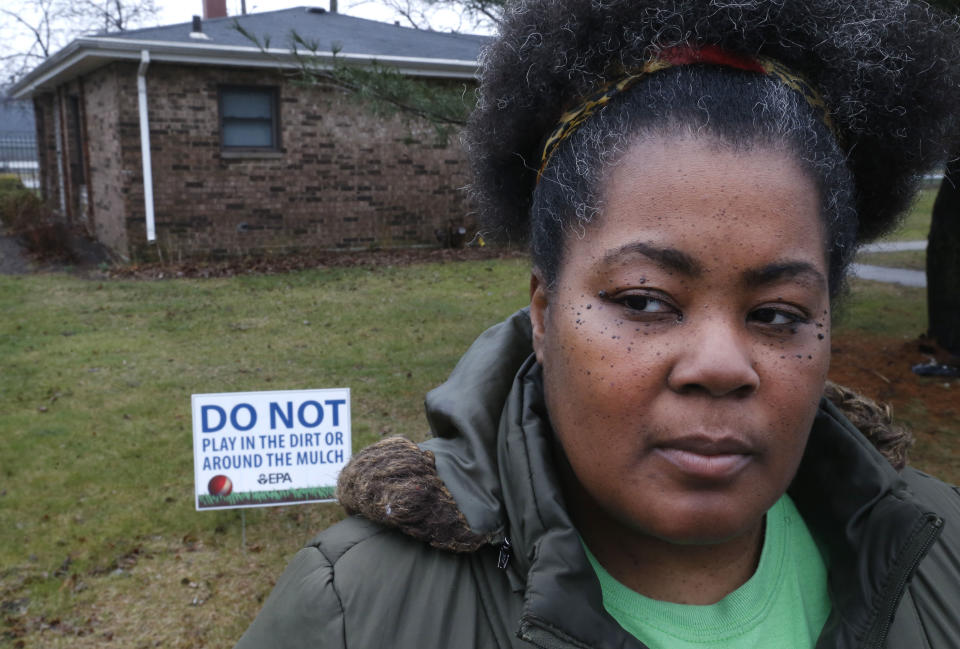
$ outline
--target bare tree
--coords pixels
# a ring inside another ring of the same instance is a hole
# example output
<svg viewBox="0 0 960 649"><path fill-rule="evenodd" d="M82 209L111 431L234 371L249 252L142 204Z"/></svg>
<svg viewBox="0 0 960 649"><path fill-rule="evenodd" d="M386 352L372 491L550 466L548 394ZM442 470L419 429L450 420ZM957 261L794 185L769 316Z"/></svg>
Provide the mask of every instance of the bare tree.
<svg viewBox="0 0 960 649"><path fill-rule="evenodd" d="M7 3L8 7L0 8L0 86L17 80L80 34L106 31L117 32L148 23L158 15L154 0L21 0Z"/></svg>
<svg viewBox="0 0 960 649"><path fill-rule="evenodd" d="M382 0L379 4L389 7L407 23L412 28L432 30L432 17L428 7L422 2L418 0Z"/></svg>
<svg viewBox="0 0 960 649"><path fill-rule="evenodd" d="M499 25L502 19L503 13L507 0L425 0L429 5L439 6L458 7L474 21L475 25L486 24L492 26Z"/></svg>
<svg viewBox="0 0 960 649"><path fill-rule="evenodd" d="M138 26L155 18L157 13L157 9L154 0L73 0L69 4L69 16L76 19L79 24L88 24L97 31L117 32L126 30L132 27Z"/></svg>
<svg viewBox="0 0 960 649"><path fill-rule="evenodd" d="M0 8L0 14L3 18L3 26L0 32L0 85L14 81L52 54L61 45L62 37L56 16L61 8L61 0L35 0L12 9Z"/></svg>
<svg viewBox="0 0 960 649"><path fill-rule="evenodd" d="M432 30L438 14L442 12L457 14L459 24L453 31L464 31L496 27L500 22L507 0L376 0L378 4L388 7L403 18L409 26L419 29Z"/></svg>
<svg viewBox="0 0 960 649"><path fill-rule="evenodd" d="M928 333L944 348L960 357L960 145L947 165L932 213L931 229L929 233L926 266L927 275ZM933 4L955 15L960 13L960 0L933 0Z"/></svg>
<svg viewBox="0 0 960 649"><path fill-rule="evenodd" d="M928 332L941 346L960 357L960 150L948 164L934 204L928 242L926 264L928 291L927 297L929 326Z"/></svg>

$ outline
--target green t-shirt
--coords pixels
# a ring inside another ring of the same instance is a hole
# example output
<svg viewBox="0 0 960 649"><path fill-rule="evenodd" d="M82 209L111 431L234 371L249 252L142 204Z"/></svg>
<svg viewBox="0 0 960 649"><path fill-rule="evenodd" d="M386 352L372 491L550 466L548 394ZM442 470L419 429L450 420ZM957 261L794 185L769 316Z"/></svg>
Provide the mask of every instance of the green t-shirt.
<svg viewBox="0 0 960 649"><path fill-rule="evenodd" d="M710 605L686 605L660 601L645 597L616 581L601 565L584 544L586 554L600 581L604 607L623 628L652 649L743 649L750 648L775 649L813 648L830 611L824 561L805 523L790 498L785 494L767 513L764 543L756 572L746 583L717 603Z"/></svg>

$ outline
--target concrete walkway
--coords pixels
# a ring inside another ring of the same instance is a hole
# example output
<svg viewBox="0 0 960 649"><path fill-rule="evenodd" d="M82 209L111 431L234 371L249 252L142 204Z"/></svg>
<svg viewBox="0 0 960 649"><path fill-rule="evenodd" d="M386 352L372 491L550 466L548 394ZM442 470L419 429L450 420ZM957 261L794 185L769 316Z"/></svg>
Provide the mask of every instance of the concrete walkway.
<svg viewBox="0 0 960 649"><path fill-rule="evenodd" d="M885 267L873 265L854 263L851 267L851 272L853 276L869 280L922 288L926 288L926 273L922 271ZM864 253L875 253L926 250L928 241L896 241L894 242L879 242L862 246L858 251Z"/></svg>
<svg viewBox="0 0 960 649"><path fill-rule="evenodd" d="M888 283L894 283L912 287L926 287L926 273L922 271L885 267L854 263L851 267L851 273L856 277L864 279Z"/></svg>
<svg viewBox="0 0 960 649"><path fill-rule="evenodd" d="M909 251L926 250L928 241L925 240L921 241L902 241L880 242L865 245L860 248L858 252L867 253L875 253L890 252Z"/></svg>

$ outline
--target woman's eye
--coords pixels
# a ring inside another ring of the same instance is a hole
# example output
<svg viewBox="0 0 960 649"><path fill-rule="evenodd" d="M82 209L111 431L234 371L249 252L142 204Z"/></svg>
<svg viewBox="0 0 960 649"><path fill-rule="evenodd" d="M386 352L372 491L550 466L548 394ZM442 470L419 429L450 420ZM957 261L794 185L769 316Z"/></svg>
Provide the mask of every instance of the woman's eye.
<svg viewBox="0 0 960 649"><path fill-rule="evenodd" d="M790 325L799 323L805 320L801 315L792 313L787 311L770 307L755 309L751 314L752 319L763 324L772 325Z"/></svg>
<svg viewBox="0 0 960 649"><path fill-rule="evenodd" d="M633 311L647 313L669 313L673 311L669 304L662 300L647 296L641 295L627 295L620 299L621 304Z"/></svg>

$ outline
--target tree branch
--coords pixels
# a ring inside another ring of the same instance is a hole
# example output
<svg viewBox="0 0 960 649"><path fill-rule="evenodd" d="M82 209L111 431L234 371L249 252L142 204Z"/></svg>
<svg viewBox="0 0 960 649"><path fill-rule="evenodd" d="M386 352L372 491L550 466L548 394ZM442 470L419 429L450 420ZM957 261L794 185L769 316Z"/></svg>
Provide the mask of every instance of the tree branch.
<svg viewBox="0 0 960 649"><path fill-rule="evenodd" d="M49 25L46 19L41 23L41 27L36 27L32 25L16 13L6 9L0 9L1 12L13 18L19 23L28 29L33 35L35 40L34 43L40 46L43 52L44 59L49 55L48 46L49 38ZM41 33L43 24L47 24L47 39L45 39Z"/></svg>

